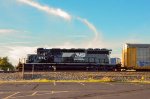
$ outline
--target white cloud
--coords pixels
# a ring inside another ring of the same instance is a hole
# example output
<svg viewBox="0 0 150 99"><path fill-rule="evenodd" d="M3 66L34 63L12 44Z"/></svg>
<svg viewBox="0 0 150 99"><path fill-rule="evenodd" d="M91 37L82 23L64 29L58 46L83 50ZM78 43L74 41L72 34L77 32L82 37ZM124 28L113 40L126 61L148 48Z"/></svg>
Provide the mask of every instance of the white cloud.
<svg viewBox="0 0 150 99"><path fill-rule="evenodd" d="M8 53L8 56L13 65L17 65L19 61L19 58L22 59L27 57L27 54L34 54L37 48L38 47L34 47L20 46L16 46L8 47L10 46L6 47L9 49L7 53Z"/></svg>
<svg viewBox="0 0 150 99"><path fill-rule="evenodd" d="M0 29L0 34L4 34L2 35L9 34L18 33L19 31L12 29Z"/></svg>
<svg viewBox="0 0 150 99"><path fill-rule="evenodd" d="M13 45L20 44L29 44L33 42L24 41L20 42L22 41L19 42L3 42L5 43L1 42L0 41L0 46L12 45L11 46Z"/></svg>
<svg viewBox="0 0 150 99"><path fill-rule="evenodd" d="M86 38L87 36L88 35L83 35L79 34L81 35L70 35L67 37L78 38Z"/></svg>
<svg viewBox="0 0 150 99"><path fill-rule="evenodd" d="M71 20L71 15L68 13L59 8L54 8L43 5L40 4L31 0L18 0L18 1L31 6L36 8L49 14L51 14L65 19L66 20Z"/></svg>

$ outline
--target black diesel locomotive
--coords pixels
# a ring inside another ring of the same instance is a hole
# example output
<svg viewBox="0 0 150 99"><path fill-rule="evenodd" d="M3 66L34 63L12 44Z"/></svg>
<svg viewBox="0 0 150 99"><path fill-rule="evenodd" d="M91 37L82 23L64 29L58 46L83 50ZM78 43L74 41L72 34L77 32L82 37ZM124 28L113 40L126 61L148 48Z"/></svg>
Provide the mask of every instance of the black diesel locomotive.
<svg viewBox="0 0 150 99"><path fill-rule="evenodd" d="M116 65L114 65L110 64L110 55L112 50L106 49L91 49L93 48L85 49L73 49L75 48L70 49L66 49L54 48L50 49L38 48L37 50L37 54L29 54L27 58L26 62L24 65L24 70L29 70L40 71L63 70L108 70L112 70L116 69Z"/></svg>

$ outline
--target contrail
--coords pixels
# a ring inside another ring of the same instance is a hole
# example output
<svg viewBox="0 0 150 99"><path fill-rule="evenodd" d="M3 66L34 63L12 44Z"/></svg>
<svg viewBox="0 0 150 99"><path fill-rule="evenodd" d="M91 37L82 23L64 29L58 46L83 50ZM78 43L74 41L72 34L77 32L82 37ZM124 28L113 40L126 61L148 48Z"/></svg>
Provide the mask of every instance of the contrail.
<svg viewBox="0 0 150 99"><path fill-rule="evenodd" d="M86 19L80 18L82 17L77 17L77 19L81 21L83 23L91 30L92 30L95 36L93 40L94 41L98 41L99 32L98 31L94 25Z"/></svg>
<svg viewBox="0 0 150 99"><path fill-rule="evenodd" d="M66 20L71 20L71 15L70 15L66 12L62 10L59 8L54 8L43 5L40 4L31 0L18 0L18 1L31 6L36 8L40 10L48 13L48 14L52 14L53 15L58 16L65 19Z"/></svg>
<svg viewBox="0 0 150 99"><path fill-rule="evenodd" d="M99 36L100 33L98 31L94 25L86 19L79 17L74 17L67 12L66 12L59 8L53 8L48 6L42 5L37 2L35 2L31 0L17 0L20 2L31 6L47 13L53 15L60 17L66 20L72 20L72 18L74 18L78 20L88 27L92 32L93 30L94 36L94 37L92 41L91 40L87 46L91 47L92 44L96 42L96 43L100 41Z"/></svg>
<svg viewBox="0 0 150 99"><path fill-rule="evenodd" d="M86 42L88 41L82 42L82 43L77 45L72 43L69 41L64 43L64 45L56 46L53 47L67 48L71 48L84 47L86 48L91 47L99 47L99 45L102 46L102 45L100 41L101 39L99 38L100 32L98 32L98 31L94 25L95 24L93 24L86 19L80 17L76 17L63 10L59 8L55 8L44 5L42 5L39 3L32 0L15 0L17 1L24 4L28 5L39 10L49 14L52 15L59 17L65 20L71 21L73 18L78 20L88 27L92 32L93 30L94 36L94 38L90 41ZM35 49L39 47L39 46L32 47L22 46L18 46L14 47L16 46L9 47L11 46L7 47L8 52L7 54L15 65L18 63L18 59L22 57L22 58L26 56L26 55L30 53L34 53ZM0 33L0 34L5 33L10 33L15 32L19 33L15 30L8 29L10 30L8 30L4 29L2 30L1 28ZM46 46L44 47L46 48L50 46L48 45ZM5 48L4 48L5 50L7 49Z"/></svg>

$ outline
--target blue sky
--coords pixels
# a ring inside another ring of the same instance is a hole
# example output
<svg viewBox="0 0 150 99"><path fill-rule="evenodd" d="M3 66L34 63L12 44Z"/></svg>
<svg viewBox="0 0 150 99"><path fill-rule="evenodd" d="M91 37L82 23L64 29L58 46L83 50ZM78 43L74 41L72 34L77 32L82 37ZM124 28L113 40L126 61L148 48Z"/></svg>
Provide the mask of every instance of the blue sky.
<svg viewBox="0 0 150 99"><path fill-rule="evenodd" d="M53 47L70 48L74 47L77 48L81 47L84 48L108 48L113 50L111 57L121 57L121 53L122 47L124 43L150 43L150 38L149 40L150 34L150 0L1 0L0 7L0 52L0 56L8 56L13 64L16 64L20 58L26 57L26 53L35 53L36 48L40 47L49 48Z"/></svg>

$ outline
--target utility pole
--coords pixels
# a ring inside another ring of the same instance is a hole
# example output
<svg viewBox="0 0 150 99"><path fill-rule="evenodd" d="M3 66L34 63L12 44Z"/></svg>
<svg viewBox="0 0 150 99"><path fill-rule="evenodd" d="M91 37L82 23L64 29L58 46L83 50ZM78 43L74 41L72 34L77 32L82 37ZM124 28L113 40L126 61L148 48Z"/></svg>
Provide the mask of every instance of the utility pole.
<svg viewBox="0 0 150 99"><path fill-rule="evenodd" d="M34 72L34 63L32 66L32 78L33 80Z"/></svg>
<svg viewBox="0 0 150 99"><path fill-rule="evenodd" d="M24 68L25 62L25 58L23 58L22 70L22 79L24 79Z"/></svg>

